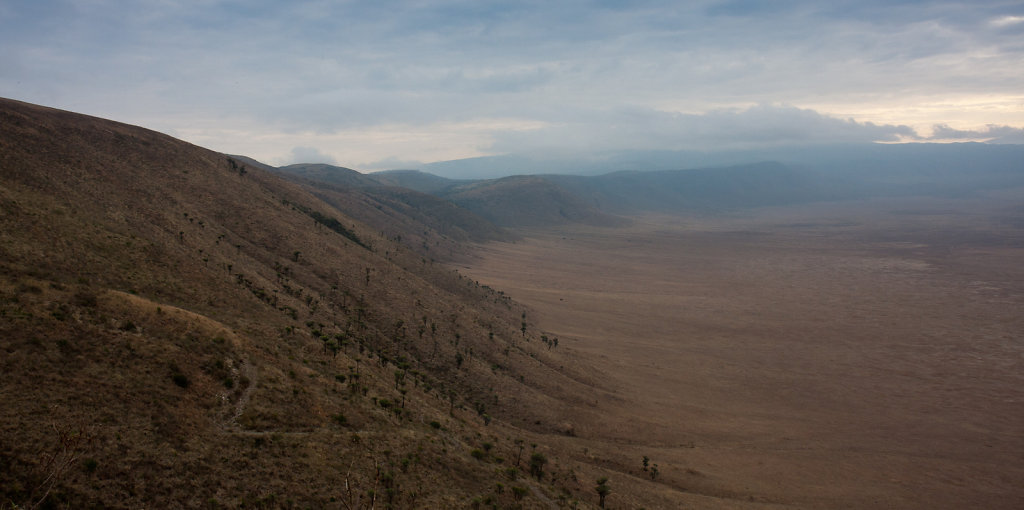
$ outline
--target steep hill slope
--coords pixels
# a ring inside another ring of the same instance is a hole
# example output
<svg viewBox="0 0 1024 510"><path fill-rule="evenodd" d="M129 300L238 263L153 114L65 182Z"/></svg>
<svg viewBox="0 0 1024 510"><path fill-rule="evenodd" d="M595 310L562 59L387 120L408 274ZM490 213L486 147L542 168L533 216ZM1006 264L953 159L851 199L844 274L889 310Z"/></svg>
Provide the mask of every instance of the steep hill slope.
<svg viewBox="0 0 1024 510"><path fill-rule="evenodd" d="M599 226L609 226L627 223L625 219L606 214L597 208L595 204L565 189L546 176L515 176L493 180L477 182L457 187L444 192L442 196L500 226L514 227L552 225L568 223L578 223Z"/></svg>
<svg viewBox="0 0 1024 510"><path fill-rule="evenodd" d="M1024 185L1024 145L964 144L874 144L821 146L715 154L676 152L638 152L607 155L603 165L590 160L538 160L512 155L477 158L432 164L423 167L437 172L456 171L458 175L503 173L531 174L438 187L430 192L446 198L504 226L533 226L541 224L583 223L601 224L609 222L609 215L629 215L648 212L673 213L716 212L755 207L892 196L969 197L990 191ZM644 169L589 175L604 167ZM736 164L744 160L761 162Z"/></svg>
<svg viewBox="0 0 1024 510"><path fill-rule="evenodd" d="M563 188L596 204L602 211L620 214L631 214L648 211L669 212L712 211L797 203L834 198L835 194L818 176L793 169L779 163L766 162L755 164L716 168L635 172L618 172L594 177L568 176L544 176Z"/></svg>
<svg viewBox="0 0 1024 510"><path fill-rule="evenodd" d="M0 387L0 504L84 507L206 507L451 508L489 501L503 506L550 507L553 499L581 498L591 489L565 475L570 470L545 443L544 434L564 432L564 418L594 419L590 403L607 395L564 352L541 344L524 308L391 240L297 186L250 163L204 149L141 128L8 100L0 100ZM531 442L535 453L547 458L534 479L526 475Z"/></svg>
<svg viewBox="0 0 1024 510"><path fill-rule="evenodd" d="M295 164L277 168L278 172L289 175L293 175L311 181L316 181L343 187L371 187L379 185L377 181L355 170L327 164Z"/></svg>
<svg viewBox="0 0 1024 510"><path fill-rule="evenodd" d="M624 225L629 221L624 216L648 212L676 213L717 211L831 199L839 196L835 186L808 172L801 172L777 163L761 163L731 167L667 171L621 172L597 176L549 175L518 176L474 182L444 189L437 194L499 225L507 227L524 227L573 223L600 226Z"/></svg>
<svg viewBox="0 0 1024 510"><path fill-rule="evenodd" d="M445 199L402 186L398 183L421 184L428 182L453 182L418 172L393 174L389 177L372 174L365 175L350 169L328 165L303 164L287 166L271 170L304 187L309 192L351 217L373 228L384 236L408 247L428 259L448 260L457 252L462 252L462 243L514 239L513 235L476 214Z"/></svg>
<svg viewBox="0 0 1024 510"><path fill-rule="evenodd" d="M424 193L438 194L450 188L463 184L467 184L472 181L449 179L417 170L391 170L369 174L369 177L384 185L406 188Z"/></svg>
<svg viewBox="0 0 1024 510"><path fill-rule="evenodd" d="M276 169L319 195L346 212L353 202L376 203L379 210L387 206L387 221L364 216L360 219L385 231L384 224L401 224L396 217L411 216L414 221L429 225L442 239L434 241L414 230L405 229L392 235L416 240L410 247L437 245L442 253L455 248L443 240L491 240L508 238L491 224L512 228L573 224L608 226L628 224L625 216L649 212L674 213L709 212L855 197L867 191L865 183L853 184L843 177L796 169L773 161L754 164L700 169L620 172L596 176L560 175L522 175L489 180L456 181L417 171L398 171L364 175L349 169L327 165L294 165ZM350 210L357 214L368 209L360 205Z"/></svg>

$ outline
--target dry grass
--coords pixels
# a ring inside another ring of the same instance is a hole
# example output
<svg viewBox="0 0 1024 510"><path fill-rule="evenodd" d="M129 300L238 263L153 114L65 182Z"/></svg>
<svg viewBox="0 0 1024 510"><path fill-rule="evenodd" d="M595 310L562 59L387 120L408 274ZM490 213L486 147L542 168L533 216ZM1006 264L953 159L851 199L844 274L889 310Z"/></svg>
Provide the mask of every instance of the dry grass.
<svg viewBox="0 0 1024 510"><path fill-rule="evenodd" d="M1020 333L1024 328L1024 242L1018 194L972 201L909 200L759 210L742 216L709 218L649 218L630 229L569 229L528 231L526 242L483 246L480 259L466 262L463 271L539 311L538 325L594 366L613 395L592 403L598 418L576 425L579 438L563 439L559 447L591 465L637 477L644 454L659 464L661 487L677 491L657 500L633 487L615 491L608 501L625 494L653 507L774 504L804 508L1018 508L1024 501L1019 480L1024 478L1024 407L1024 361ZM693 498L694 493L715 498L715 503Z"/></svg>
<svg viewBox="0 0 1024 510"><path fill-rule="evenodd" d="M426 508L594 508L596 480L609 476L609 508L1021 507L1021 325L1021 210L996 201L986 209L960 202L768 210L746 217L640 219L633 227L524 232L526 240L485 245L457 271L424 255L444 246L452 256L463 247L443 232L381 201L352 198L345 208L374 207L347 215L304 189L254 167L243 173L227 157L134 127L0 99L0 505L69 507ZM540 481L529 477L527 462L535 452L547 458ZM640 469L643 455L659 466L657 477ZM550 350L540 336L559 337L559 347Z"/></svg>
<svg viewBox="0 0 1024 510"><path fill-rule="evenodd" d="M43 504L76 507L285 507L350 508L376 506L445 508L469 506L477 496L511 507L544 508L560 489L499 472L510 459L474 458L470 452L488 442L507 452L517 437L546 449L536 434L551 429L559 404L552 387L572 394L592 391L559 368L565 361L519 333L522 307L344 215L293 184L253 167L243 173L227 157L139 128L5 100L0 102L0 352L0 505L30 505L48 484L47 461L63 448L53 429L87 433L92 440L61 475ZM533 487L520 502L508 490L496 494L497 482Z"/></svg>

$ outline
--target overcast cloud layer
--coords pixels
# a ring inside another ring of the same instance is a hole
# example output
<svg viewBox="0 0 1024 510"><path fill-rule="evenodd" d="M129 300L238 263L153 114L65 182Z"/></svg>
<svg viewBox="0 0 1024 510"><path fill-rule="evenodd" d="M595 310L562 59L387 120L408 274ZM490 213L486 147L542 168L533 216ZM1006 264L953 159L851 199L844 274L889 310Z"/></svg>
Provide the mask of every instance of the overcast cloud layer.
<svg viewBox="0 0 1024 510"><path fill-rule="evenodd" d="M415 1L17 0L0 3L0 95L151 127L219 151L248 155L275 165L311 158L364 169L414 166L422 162L501 153L633 149L722 149L821 142L940 139L1022 143L1024 136L1024 5L1019 1L929 2L860 0L830 2L773 0L721 2L603 1Z"/></svg>

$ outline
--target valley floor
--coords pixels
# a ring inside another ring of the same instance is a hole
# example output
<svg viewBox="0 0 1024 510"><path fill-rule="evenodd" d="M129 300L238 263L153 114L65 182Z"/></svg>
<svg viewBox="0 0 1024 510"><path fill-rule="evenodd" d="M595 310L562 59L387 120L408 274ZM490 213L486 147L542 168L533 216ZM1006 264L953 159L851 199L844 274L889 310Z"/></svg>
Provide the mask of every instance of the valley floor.
<svg viewBox="0 0 1024 510"><path fill-rule="evenodd" d="M482 245L476 258L460 263L460 272L505 292L534 310L532 320L563 349L591 365L614 397L594 403L603 419L572 424L577 437L551 438L564 453L620 480L609 499L636 497L652 506L846 508L1024 508L1024 288L1024 213L1019 196L1009 194L977 200L906 199L769 209L705 218L645 217L629 228L581 228L526 231L524 241ZM639 482L651 473L640 469L643 455L659 466L655 483Z"/></svg>

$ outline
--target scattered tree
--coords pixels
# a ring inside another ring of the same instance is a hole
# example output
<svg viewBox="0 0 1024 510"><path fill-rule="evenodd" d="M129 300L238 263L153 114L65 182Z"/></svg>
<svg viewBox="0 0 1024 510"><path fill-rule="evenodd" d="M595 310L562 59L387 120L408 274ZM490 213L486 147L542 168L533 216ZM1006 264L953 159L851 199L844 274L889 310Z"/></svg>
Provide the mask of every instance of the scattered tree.
<svg viewBox="0 0 1024 510"><path fill-rule="evenodd" d="M611 488L607 485L608 479L607 477L601 477L596 480L597 484L595 490L599 496L599 506L603 509L605 506L605 499L607 495L611 492Z"/></svg>
<svg viewBox="0 0 1024 510"><path fill-rule="evenodd" d="M532 476L536 477L539 482L542 479L544 466L546 465L547 461L546 457L541 452L534 452L530 458L529 469Z"/></svg>
<svg viewBox="0 0 1024 510"><path fill-rule="evenodd" d="M512 487L513 496L516 501L520 501L526 495L527 489L523 487L517 486Z"/></svg>

